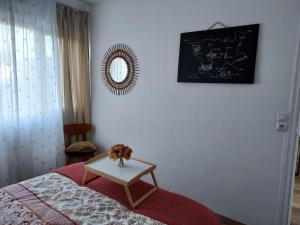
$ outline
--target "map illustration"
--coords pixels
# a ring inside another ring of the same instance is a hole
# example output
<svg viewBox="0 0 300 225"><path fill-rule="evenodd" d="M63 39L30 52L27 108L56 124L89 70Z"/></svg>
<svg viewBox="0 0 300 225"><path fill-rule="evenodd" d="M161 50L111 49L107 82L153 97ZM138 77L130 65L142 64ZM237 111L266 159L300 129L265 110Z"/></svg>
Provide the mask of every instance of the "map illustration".
<svg viewBox="0 0 300 225"><path fill-rule="evenodd" d="M182 34L181 43L181 52L180 59L181 63L179 72L183 81L192 82L192 81L201 82L218 82L249 83L253 82L255 61L258 30L258 25L250 25L239 27L227 28L188 33ZM186 56L186 61L184 60L184 56ZM180 81L180 75L177 79Z"/></svg>

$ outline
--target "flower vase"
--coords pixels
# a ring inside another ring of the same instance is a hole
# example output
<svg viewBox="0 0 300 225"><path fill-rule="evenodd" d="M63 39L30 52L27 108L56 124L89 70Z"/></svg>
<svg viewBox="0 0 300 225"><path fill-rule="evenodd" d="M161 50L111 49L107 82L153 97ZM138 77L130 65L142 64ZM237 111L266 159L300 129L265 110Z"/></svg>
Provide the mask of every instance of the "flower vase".
<svg viewBox="0 0 300 225"><path fill-rule="evenodd" d="M124 162L122 156L119 161L118 167L119 166L120 167L124 167Z"/></svg>

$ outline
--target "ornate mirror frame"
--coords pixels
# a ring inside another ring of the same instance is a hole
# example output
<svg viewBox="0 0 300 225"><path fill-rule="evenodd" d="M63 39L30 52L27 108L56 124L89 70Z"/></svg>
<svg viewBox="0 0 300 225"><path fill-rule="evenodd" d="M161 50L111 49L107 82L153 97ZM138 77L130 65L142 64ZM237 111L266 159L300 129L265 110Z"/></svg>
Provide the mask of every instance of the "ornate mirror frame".
<svg viewBox="0 0 300 225"><path fill-rule="evenodd" d="M136 83L138 76L139 69L138 66L137 58L133 51L130 47L125 44L115 44L107 50L103 58L102 65L102 78L104 82L106 88L112 93L118 95L124 95L128 93L132 90ZM110 72L110 66L113 60L118 57L122 58L126 62L128 71L126 77L123 81L119 82L115 81L112 76Z"/></svg>

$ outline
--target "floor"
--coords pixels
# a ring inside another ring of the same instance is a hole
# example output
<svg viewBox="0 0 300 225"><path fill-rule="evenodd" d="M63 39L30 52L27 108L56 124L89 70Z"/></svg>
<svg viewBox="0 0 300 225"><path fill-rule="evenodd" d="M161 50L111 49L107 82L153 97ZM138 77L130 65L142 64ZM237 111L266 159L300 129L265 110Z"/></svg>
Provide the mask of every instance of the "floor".
<svg viewBox="0 0 300 225"><path fill-rule="evenodd" d="M291 225L300 225L300 176L296 176L295 178L294 189L292 211Z"/></svg>

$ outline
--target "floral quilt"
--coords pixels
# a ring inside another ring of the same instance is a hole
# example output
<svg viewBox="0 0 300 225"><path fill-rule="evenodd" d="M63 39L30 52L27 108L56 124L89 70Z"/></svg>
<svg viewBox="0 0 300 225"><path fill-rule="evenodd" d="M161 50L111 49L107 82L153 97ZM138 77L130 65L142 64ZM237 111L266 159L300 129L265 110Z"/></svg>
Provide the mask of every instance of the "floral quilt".
<svg viewBox="0 0 300 225"><path fill-rule="evenodd" d="M30 224L37 225L41 224L62 225L74 224L95 225L99 224L112 225L163 225L163 223L129 210L114 199L85 187L80 186L68 178L56 173L51 173L28 180L0 189L0 224Z"/></svg>

